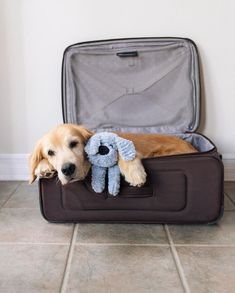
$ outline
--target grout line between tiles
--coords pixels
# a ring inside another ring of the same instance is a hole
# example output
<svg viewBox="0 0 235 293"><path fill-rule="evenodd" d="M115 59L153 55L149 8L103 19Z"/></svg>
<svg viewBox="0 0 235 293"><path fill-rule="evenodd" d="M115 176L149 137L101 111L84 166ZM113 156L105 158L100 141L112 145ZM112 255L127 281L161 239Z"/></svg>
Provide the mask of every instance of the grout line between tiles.
<svg viewBox="0 0 235 293"><path fill-rule="evenodd" d="M81 246L142 246L159 247L169 247L169 244L160 244L154 243L150 244L140 243L109 243L96 243L82 242L78 242L74 245L76 246L80 245Z"/></svg>
<svg viewBox="0 0 235 293"><path fill-rule="evenodd" d="M233 199L229 194L230 193L224 192L224 195L226 195L232 203L234 206L235 204L235 203Z"/></svg>
<svg viewBox="0 0 235 293"><path fill-rule="evenodd" d="M169 242L171 251L174 259L179 276L185 293L189 293L191 292L185 275L182 265L180 261L178 253L174 245L174 243L169 230L168 226L165 224L164 223L164 228Z"/></svg>
<svg viewBox="0 0 235 293"><path fill-rule="evenodd" d="M76 241L77 237L78 229L78 224L75 224L75 225L71 241L70 245L67 259L66 263L63 277L60 290L60 293L65 293L66 291L67 286L68 282L69 274L70 272L73 255Z"/></svg>
<svg viewBox="0 0 235 293"><path fill-rule="evenodd" d="M40 208L34 207L3 207L0 209L9 210L15 210L13 209L18 210L40 210Z"/></svg>
<svg viewBox="0 0 235 293"><path fill-rule="evenodd" d="M5 202L4 202L0 205L0 209L4 207L4 206L10 199L13 195L19 188L23 183L24 182L22 182L18 183L18 184L14 190L10 193L8 198L7 198Z"/></svg>
<svg viewBox="0 0 235 293"><path fill-rule="evenodd" d="M49 245L62 245L60 246L70 245L70 243L66 242L68 243L64 242L59 243L57 242L58 243L51 242L45 243L47 242L0 242L0 246L5 245L46 245L44 246Z"/></svg>
<svg viewBox="0 0 235 293"><path fill-rule="evenodd" d="M213 247L218 248L216 247L221 248L219 247L223 248L230 247L235 247L235 244L174 244L175 247Z"/></svg>
<svg viewBox="0 0 235 293"><path fill-rule="evenodd" d="M18 210L22 209L20 210L40 210L40 208L38 207L2 207L2 209L7 210L14 210L14 209Z"/></svg>
<svg viewBox="0 0 235 293"><path fill-rule="evenodd" d="M171 245L167 244L159 244L151 243L153 244L137 243L94 243L78 242L73 245L78 246L129 246L158 247L168 247ZM71 243L65 242L0 242L0 246L7 245L41 245L45 246L50 245L67 246L72 244ZM218 248L235 247L235 244L199 244L201 243L195 244L183 244L178 243L180 244L174 244L175 247L213 247Z"/></svg>

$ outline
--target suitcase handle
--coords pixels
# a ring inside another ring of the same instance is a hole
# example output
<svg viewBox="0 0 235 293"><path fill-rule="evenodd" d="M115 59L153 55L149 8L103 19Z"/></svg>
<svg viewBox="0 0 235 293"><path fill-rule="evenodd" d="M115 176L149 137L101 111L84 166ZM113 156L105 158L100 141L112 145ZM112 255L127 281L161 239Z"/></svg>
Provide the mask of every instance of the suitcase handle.
<svg viewBox="0 0 235 293"><path fill-rule="evenodd" d="M138 52L136 51L128 51L130 52L127 51L125 52L120 52L116 54L118 57L125 57L123 58L130 57L138 57Z"/></svg>

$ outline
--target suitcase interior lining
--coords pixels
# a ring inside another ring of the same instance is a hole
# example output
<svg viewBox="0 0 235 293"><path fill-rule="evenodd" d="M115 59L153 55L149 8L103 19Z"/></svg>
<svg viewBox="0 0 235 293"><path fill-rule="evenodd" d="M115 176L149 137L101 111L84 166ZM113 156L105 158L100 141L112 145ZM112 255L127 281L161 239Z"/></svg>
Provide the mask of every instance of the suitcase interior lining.
<svg viewBox="0 0 235 293"><path fill-rule="evenodd" d="M64 55L63 76L63 97L64 113L66 122L82 124L89 129L103 131L147 132L156 133L183 133L187 131L193 132L197 127L199 119L199 74L196 51L192 43L187 40L178 40L174 40L140 41L129 41L111 42L73 46L68 49ZM125 57L120 57L116 54L136 52L137 56Z"/></svg>
<svg viewBox="0 0 235 293"><path fill-rule="evenodd" d="M75 45L68 48L64 55L63 78L63 92L64 112L67 122L80 124L95 131L111 131L145 133L155 133L174 134L188 141L200 152L207 152L213 149L214 145L204 137L196 133L185 133L192 132L197 128L199 121L200 100L198 58L194 45L189 40L181 39L171 39L126 40L99 42ZM120 54L129 57L120 57Z"/></svg>
<svg viewBox="0 0 235 293"><path fill-rule="evenodd" d="M197 133L184 133L182 134L178 134L176 135L190 143L200 152L207 152L212 151L215 147L215 145L205 137Z"/></svg>

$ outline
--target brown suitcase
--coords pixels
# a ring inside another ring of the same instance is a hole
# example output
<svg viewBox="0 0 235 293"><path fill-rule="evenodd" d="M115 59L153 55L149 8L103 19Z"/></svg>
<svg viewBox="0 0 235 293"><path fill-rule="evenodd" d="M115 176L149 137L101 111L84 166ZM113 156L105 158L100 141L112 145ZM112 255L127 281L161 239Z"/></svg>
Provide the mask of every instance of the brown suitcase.
<svg viewBox="0 0 235 293"><path fill-rule="evenodd" d="M90 174L84 181L76 182L63 186L59 183L56 177L49 179L39 179L41 213L49 222L79 222L146 223L215 223L223 214L223 167L222 160L214 144L206 137L196 132L200 119L200 86L199 69L197 48L191 40L180 38L136 38L99 41L80 43L68 47L64 53L62 71L62 99L64 122L82 124L90 129L98 131L113 131L161 133L177 135L193 144L199 151L198 153L145 159L143 161L149 179L143 187L131 187L122 178L120 194L115 197L109 195L107 190L100 194L95 193L91 188L90 179Z"/></svg>

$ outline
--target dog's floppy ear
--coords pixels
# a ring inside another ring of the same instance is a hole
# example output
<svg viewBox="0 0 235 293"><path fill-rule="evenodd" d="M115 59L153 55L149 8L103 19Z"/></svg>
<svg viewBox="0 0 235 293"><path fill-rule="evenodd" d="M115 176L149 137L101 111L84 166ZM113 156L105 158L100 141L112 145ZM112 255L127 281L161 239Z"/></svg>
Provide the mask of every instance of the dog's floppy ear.
<svg viewBox="0 0 235 293"><path fill-rule="evenodd" d="M88 141L85 147L85 152L89 155L94 155L98 153L100 144L100 137L97 135L95 135L91 137Z"/></svg>
<svg viewBox="0 0 235 293"><path fill-rule="evenodd" d="M134 159L136 155L136 152L135 147L132 141L122 138L118 136L115 139L119 154L120 154L121 158L125 161L129 161Z"/></svg>
<svg viewBox="0 0 235 293"><path fill-rule="evenodd" d="M73 127L78 133L78 135L82 136L83 140L84 138L84 144L93 134L94 133L83 126L81 125L73 125Z"/></svg>
<svg viewBox="0 0 235 293"><path fill-rule="evenodd" d="M42 146L41 141L39 141L36 145L32 153L29 158L30 168L30 178L29 183L32 184L36 179L35 170L40 162L42 159L43 161Z"/></svg>

